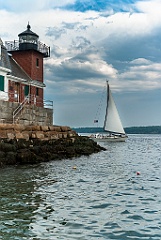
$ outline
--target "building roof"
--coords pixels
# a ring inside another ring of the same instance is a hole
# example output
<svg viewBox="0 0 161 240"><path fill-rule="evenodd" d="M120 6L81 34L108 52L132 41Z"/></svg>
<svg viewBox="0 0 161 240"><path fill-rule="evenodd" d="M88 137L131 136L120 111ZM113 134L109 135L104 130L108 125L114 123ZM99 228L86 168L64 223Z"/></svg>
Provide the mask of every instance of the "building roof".
<svg viewBox="0 0 161 240"><path fill-rule="evenodd" d="M28 29L18 35L19 37L27 35L31 35L37 37L38 39L39 36L35 33L30 30L31 28L31 26L29 24L28 22L27 28Z"/></svg>
<svg viewBox="0 0 161 240"><path fill-rule="evenodd" d="M8 53L7 49L6 48L3 44L2 40L0 38L0 68L3 68L4 71L7 72L8 77L9 77L15 81L23 82L23 83L27 82L31 84L42 88L45 87L45 84L36 80L30 78L29 76L23 69L14 59L12 56L12 54Z"/></svg>
<svg viewBox="0 0 161 240"><path fill-rule="evenodd" d="M5 70L7 71L9 76L21 79L21 80L26 82L27 81L31 81L31 79L27 74L20 66L12 57L11 54L8 54L7 50L3 44L2 40L0 38L0 46L1 50L0 59L0 67L1 67Z"/></svg>
<svg viewBox="0 0 161 240"><path fill-rule="evenodd" d="M12 77L18 78L26 82L30 82L31 85L33 85L41 87L45 87L45 84L36 80L31 79L23 69L12 57L11 55L10 57L11 71L12 72L7 75L10 75Z"/></svg>
<svg viewBox="0 0 161 240"><path fill-rule="evenodd" d="M10 60L8 54L7 50L3 44L1 40L0 45L1 50L0 53L0 67L10 70L11 70Z"/></svg>
<svg viewBox="0 0 161 240"><path fill-rule="evenodd" d="M19 78L26 81L31 81L31 79L27 74L20 66L12 57L13 56L9 56L11 68L11 73L8 73L8 75L10 75L14 77Z"/></svg>

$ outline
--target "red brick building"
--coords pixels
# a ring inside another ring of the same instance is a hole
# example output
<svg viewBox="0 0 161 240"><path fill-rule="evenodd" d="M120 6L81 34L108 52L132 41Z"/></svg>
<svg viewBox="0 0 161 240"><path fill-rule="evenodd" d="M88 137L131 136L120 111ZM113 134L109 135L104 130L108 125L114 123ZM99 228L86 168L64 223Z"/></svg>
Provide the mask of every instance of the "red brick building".
<svg viewBox="0 0 161 240"><path fill-rule="evenodd" d="M27 76L26 77L27 82L25 84L20 81L14 82L13 80L9 80L9 101L16 101L15 96L19 102L23 102L26 96L28 96L31 104L36 104L36 106L43 106L44 92L44 88L45 86L43 76L43 59L50 56L50 48L44 44L39 41L39 37L36 33L32 32L29 23L27 26L27 30L23 32L18 35L19 39L18 41L9 41L5 43L6 50L11 54L10 58L12 66L15 70L18 74L18 67L16 71L16 66L13 67L14 64L19 66L24 71Z"/></svg>
<svg viewBox="0 0 161 240"><path fill-rule="evenodd" d="M43 59L50 56L50 47L44 44L39 41L39 37L36 33L32 32L29 23L26 30L18 35L19 39L18 40L10 41L5 42L5 46L0 38L0 100L17 103L22 104L39 107L44 107L44 91L45 83L44 85L43 63Z"/></svg>

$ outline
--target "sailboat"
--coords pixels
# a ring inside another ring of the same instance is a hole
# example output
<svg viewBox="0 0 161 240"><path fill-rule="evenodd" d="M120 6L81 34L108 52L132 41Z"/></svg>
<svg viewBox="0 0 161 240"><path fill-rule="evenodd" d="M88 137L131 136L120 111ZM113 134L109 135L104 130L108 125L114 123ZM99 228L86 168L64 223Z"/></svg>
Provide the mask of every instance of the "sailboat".
<svg viewBox="0 0 161 240"><path fill-rule="evenodd" d="M125 141L127 137L127 136L122 125L122 123L117 109L111 92L108 81L107 82L107 101L105 118L104 123L104 127L103 127L106 134L102 134L96 133L98 134L93 134L89 137L92 138L93 140L100 141Z"/></svg>

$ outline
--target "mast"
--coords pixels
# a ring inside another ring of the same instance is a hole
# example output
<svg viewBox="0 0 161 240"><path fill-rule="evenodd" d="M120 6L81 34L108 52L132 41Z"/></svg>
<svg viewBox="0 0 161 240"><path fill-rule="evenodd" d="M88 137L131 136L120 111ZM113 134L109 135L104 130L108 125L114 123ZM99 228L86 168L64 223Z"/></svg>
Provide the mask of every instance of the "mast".
<svg viewBox="0 0 161 240"><path fill-rule="evenodd" d="M104 130L112 133L121 134L125 134L125 132L122 125L120 117L115 104L111 91L109 87L108 80L107 83L107 102L105 118L104 125Z"/></svg>
<svg viewBox="0 0 161 240"><path fill-rule="evenodd" d="M107 99L106 110L104 123L104 127L103 127L106 132L105 126L106 128L106 121L108 113L108 109L109 95L109 86L108 81L106 81L107 93L106 92Z"/></svg>

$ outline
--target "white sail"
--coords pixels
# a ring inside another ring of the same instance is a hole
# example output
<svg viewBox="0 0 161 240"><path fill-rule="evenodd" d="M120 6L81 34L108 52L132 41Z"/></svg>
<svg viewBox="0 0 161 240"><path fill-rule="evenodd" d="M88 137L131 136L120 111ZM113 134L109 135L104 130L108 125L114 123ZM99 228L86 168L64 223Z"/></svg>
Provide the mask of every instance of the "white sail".
<svg viewBox="0 0 161 240"><path fill-rule="evenodd" d="M107 83L107 94L108 92L107 99L107 105L105 118L104 125L104 130L110 132L122 134L125 134L125 132L122 125L117 109L109 87L108 81Z"/></svg>

